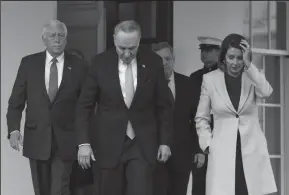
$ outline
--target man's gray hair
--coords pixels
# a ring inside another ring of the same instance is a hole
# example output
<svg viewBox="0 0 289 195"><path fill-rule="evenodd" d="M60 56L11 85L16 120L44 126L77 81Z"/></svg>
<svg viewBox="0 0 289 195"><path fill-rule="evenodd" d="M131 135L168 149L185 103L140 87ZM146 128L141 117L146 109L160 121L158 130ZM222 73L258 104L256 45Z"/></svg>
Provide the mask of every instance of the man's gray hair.
<svg viewBox="0 0 289 195"><path fill-rule="evenodd" d="M58 20L51 20L51 21L44 25L44 26L42 30L42 36L43 36L45 37L47 32L49 31L48 29L50 28L48 27L60 25L64 28L65 36L67 36L67 29L66 25L62 22L61 22Z"/></svg>
<svg viewBox="0 0 289 195"><path fill-rule="evenodd" d="M172 47L168 42L164 41L162 42L160 42L152 44L152 50L155 52L159 51L163 49L168 48L170 51L173 57L174 57L174 52Z"/></svg>
<svg viewBox="0 0 289 195"><path fill-rule="evenodd" d="M114 35L115 35L120 31L124 31L122 32L128 33L136 31L140 34L138 35L141 36L141 28L140 26L136 21L132 20L126 20L121 22L116 25L114 31Z"/></svg>

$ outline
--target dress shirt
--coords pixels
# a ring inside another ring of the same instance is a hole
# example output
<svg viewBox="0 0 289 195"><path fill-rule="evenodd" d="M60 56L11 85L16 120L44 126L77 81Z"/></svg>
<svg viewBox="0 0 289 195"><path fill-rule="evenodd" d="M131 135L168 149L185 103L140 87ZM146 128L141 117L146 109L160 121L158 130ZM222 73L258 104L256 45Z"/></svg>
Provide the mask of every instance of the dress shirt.
<svg viewBox="0 0 289 195"><path fill-rule="evenodd" d="M174 72L173 72L169 79L169 81L168 85L172 92L174 99L176 98L175 95L176 97L175 83Z"/></svg>

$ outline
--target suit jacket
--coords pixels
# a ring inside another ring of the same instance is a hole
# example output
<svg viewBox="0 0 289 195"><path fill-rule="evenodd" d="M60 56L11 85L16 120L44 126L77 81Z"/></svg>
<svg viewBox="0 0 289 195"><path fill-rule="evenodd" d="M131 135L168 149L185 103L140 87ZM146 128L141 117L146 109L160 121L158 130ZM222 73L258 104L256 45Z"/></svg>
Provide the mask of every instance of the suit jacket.
<svg viewBox="0 0 289 195"><path fill-rule="evenodd" d="M153 52L146 49L139 50L137 57L137 87L130 108L127 108L122 94L119 77L118 68L118 56L114 48L111 49L96 56L91 67L86 81L83 86L77 108L77 118L76 127L78 134L78 144L90 143L95 151L99 163L101 167L108 168L116 166L120 159L125 138L128 120L130 120L136 135L135 139L148 163L154 164L156 161L158 145L161 144L170 146L172 139L172 126L173 104L170 99L170 93L165 76L161 58ZM89 136L89 126L90 116L97 101L97 110L94 118L96 127L91 132ZM160 131L160 140L157 140L157 135Z"/></svg>
<svg viewBox="0 0 289 195"><path fill-rule="evenodd" d="M265 98L271 95L273 89L266 79L264 74L258 71L258 69L252 64L249 69L242 73L242 82L240 100L238 109L234 108L226 89L224 74L221 70L216 70L204 75L200 100L196 116L196 127L199 138L200 147L204 150L209 146L208 164L206 180L206 194L211 195L230 195L235 193L235 160L236 152L237 132L240 132L242 151L242 156L244 171L249 194L268 194L276 191L276 186L269 156L266 139L260 127L258 113L257 98ZM209 124L210 118L210 111L212 111L214 116L214 131L212 132Z"/></svg>
<svg viewBox="0 0 289 195"><path fill-rule="evenodd" d="M192 165L193 157L192 159L192 154L196 152L195 150L199 148L198 137L192 126L193 119L192 116L194 116L196 111L196 107L194 99L196 98L194 93L192 89L192 84L187 76L174 72L174 76L175 80L175 88L176 96L174 106L174 129L173 136L172 155L168 162L173 164L174 168L179 171L186 170L190 170Z"/></svg>
<svg viewBox="0 0 289 195"><path fill-rule="evenodd" d="M7 116L8 131L9 135L13 130L20 130L20 123L22 116L22 112L26 105L26 111L24 133L23 155L29 158L40 160L45 160L49 159L51 151L52 133L52 129L53 129L58 146L60 157L67 160L76 159L76 147L74 127L76 103L80 93L82 82L86 75L88 65L85 61L81 60L74 56L67 53L64 54L64 65L62 81L60 85L56 97L52 103L49 99L45 85L45 67L46 51L34 54L22 58L21 62L9 101Z"/></svg>

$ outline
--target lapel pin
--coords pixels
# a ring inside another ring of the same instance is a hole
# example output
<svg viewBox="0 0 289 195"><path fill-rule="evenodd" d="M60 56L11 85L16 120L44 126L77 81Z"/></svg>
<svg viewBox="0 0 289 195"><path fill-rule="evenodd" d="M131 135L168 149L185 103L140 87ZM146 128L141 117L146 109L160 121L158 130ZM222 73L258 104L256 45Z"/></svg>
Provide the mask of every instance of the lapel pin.
<svg viewBox="0 0 289 195"><path fill-rule="evenodd" d="M70 70L73 68L69 67L67 68Z"/></svg>
<svg viewBox="0 0 289 195"><path fill-rule="evenodd" d="M142 64L142 67L145 68L145 66L146 65Z"/></svg>

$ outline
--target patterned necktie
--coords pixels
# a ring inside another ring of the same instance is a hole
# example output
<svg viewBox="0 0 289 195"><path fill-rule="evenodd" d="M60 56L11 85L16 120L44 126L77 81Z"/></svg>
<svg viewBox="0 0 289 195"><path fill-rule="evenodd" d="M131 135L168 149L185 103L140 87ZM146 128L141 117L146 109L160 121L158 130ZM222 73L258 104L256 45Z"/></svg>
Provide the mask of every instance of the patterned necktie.
<svg viewBox="0 0 289 195"><path fill-rule="evenodd" d="M125 75L125 102L128 108L131 106L131 103L133 99L135 90L134 89L133 75L132 70L132 64L128 64L127 67ZM132 139L135 137L135 134L133 129L131 125L131 123L129 120L126 133L129 138Z"/></svg>
<svg viewBox="0 0 289 195"><path fill-rule="evenodd" d="M55 97L58 90L58 72L56 63L59 61L55 58L54 58L51 60L52 62L50 69L49 83L48 94L49 97L51 102L53 101Z"/></svg>

